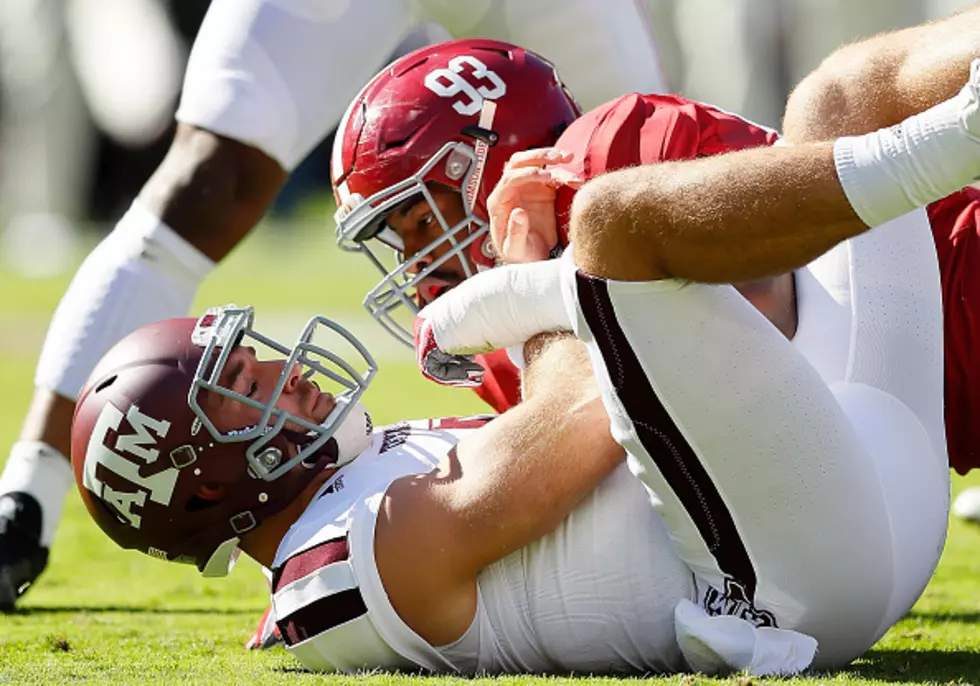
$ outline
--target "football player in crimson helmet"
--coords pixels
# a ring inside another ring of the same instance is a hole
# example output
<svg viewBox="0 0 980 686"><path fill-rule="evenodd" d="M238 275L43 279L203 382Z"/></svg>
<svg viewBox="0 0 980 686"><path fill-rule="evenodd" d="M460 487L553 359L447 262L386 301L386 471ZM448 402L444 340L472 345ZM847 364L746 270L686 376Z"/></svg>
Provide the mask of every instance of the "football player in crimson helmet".
<svg viewBox="0 0 980 686"><path fill-rule="evenodd" d="M373 425L358 400L377 369L368 351L342 327L320 317L311 320L291 349L254 330L252 309L231 306L211 311L198 320L187 318L168 320L139 329L115 346L100 362L79 397L73 425L73 467L82 497L95 522L121 547L138 549L155 557L194 564L205 576L222 576L228 572L249 534L269 517L291 506L306 489L316 489L331 472L360 453L368 445ZM319 345L316 338L324 330L336 332L359 352L364 371ZM271 348L285 358L275 361L259 361L250 342ZM335 382L343 389L336 397L320 390L313 378Z"/></svg>
<svg viewBox="0 0 980 686"><path fill-rule="evenodd" d="M365 254L381 271L382 280L365 298L365 307L383 327L407 345L412 345L412 327L395 316L403 306L413 311L482 268L494 267L495 259L488 240L486 200L513 152L551 145L581 113L550 62L518 46L492 40L474 39L445 42L417 50L392 64L368 83L347 110L335 140L331 172L337 204L337 236L341 247ZM392 268L377 251L384 246L396 250L399 260ZM397 229L410 223L411 231Z"/></svg>
<svg viewBox="0 0 980 686"><path fill-rule="evenodd" d="M486 200L514 152L553 144L581 112L551 63L536 54L514 45L493 40L471 39L450 41L423 48L396 61L368 83L347 109L334 143L331 171L337 205L337 234L340 247L364 254L379 270L383 278L363 299L368 312L390 333L406 345L413 345L412 318L417 309L478 271L496 264L488 234ZM519 397L519 373L502 351L477 358L485 372L474 390L499 413L516 403ZM386 257L394 250L393 262Z"/></svg>

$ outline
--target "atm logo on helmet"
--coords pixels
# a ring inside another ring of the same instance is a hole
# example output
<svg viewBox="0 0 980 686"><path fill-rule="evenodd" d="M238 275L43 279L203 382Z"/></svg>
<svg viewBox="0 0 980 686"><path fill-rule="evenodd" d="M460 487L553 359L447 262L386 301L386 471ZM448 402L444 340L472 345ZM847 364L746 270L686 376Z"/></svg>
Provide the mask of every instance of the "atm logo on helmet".
<svg viewBox="0 0 980 686"><path fill-rule="evenodd" d="M159 458L159 451L155 446L159 440L165 438L170 428L170 422L155 419L141 412L137 406L131 405L125 413L111 403L107 403L101 412L87 446L84 467L83 482L86 487L116 510L122 521L137 529L141 527L141 516L133 511L134 506L144 506L147 496L154 502L163 506L170 505L179 471L173 466L148 476L140 475L141 464L152 464ZM99 465L129 483L133 488L115 488L98 478L97 469ZM123 417L128 421L133 433L118 433ZM110 448L108 437L110 430L117 434Z"/></svg>

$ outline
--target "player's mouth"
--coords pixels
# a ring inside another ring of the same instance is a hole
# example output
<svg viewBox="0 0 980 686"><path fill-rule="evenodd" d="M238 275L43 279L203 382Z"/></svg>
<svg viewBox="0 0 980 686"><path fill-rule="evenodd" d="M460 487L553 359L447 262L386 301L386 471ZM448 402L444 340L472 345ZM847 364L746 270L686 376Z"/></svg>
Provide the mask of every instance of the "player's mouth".
<svg viewBox="0 0 980 686"><path fill-rule="evenodd" d="M421 305L423 306L432 302L439 297L451 290L462 282L462 279L452 274L441 272L437 275L433 274L425 277L420 281L416 287L416 291Z"/></svg>
<svg viewBox="0 0 980 686"><path fill-rule="evenodd" d="M310 416L319 422L324 421L330 414L336 406L336 402L334 396L329 393L316 391L312 396L313 400L310 410Z"/></svg>

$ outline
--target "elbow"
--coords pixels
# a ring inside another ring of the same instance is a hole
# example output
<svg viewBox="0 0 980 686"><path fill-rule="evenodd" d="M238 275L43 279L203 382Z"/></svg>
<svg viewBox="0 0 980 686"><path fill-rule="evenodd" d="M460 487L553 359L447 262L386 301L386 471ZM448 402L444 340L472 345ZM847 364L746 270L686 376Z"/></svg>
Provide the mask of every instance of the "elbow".
<svg viewBox="0 0 980 686"><path fill-rule="evenodd" d="M839 137L862 134L893 123L889 92L895 88L895 80L903 62L901 55L879 40L871 39L838 48L796 86L788 100L783 122L783 133L787 142L796 144L831 140Z"/></svg>
<svg viewBox="0 0 980 686"><path fill-rule="evenodd" d="M586 273L603 278L631 281L645 281L665 278L659 259L658 239L663 218L659 210L663 205L665 193L658 183L650 178L651 172L661 165L648 165L608 173L591 180L578 191L573 201L570 218L570 233L573 243L576 264Z"/></svg>
<svg viewBox="0 0 980 686"><path fill-rule="evenodd" d="M834 139L844 134L842 123L848 115L849 89L829 58L818 69L807 76L795 87L788 100L783 122L783 136L786 141L793 144L800 144Z"/></svg>
<svg viewBox="0 0 980 686"><path fill-rule="evenodd" d="M623 200L621 190L613 178L616 173L609 173L590 180L577 191L573 200L570 216L570 238L575 245L597 245L617 232L622 219Z"/></svg>

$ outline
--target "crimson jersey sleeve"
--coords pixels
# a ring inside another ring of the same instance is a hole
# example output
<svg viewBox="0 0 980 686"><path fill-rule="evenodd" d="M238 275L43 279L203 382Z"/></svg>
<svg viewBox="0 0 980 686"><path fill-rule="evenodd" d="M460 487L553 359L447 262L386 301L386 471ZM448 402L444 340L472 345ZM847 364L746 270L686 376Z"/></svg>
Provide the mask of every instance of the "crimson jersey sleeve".
<svg viewBox="0 0 980 686"><path fill-rule="evenodd" d="M980 190L969 187L929 206L928 213L936 245L942 283L945 337L945 422L950 465L962 475L980 465L980 366L977 353L980 342Z"/></svg>
<svg viewBox="0 0 980 686"><path fill-rule="evenodd" d="M573 152L574 160L563 166L582 178L589 179L607 172L635 165L687 159L772 144L779 137L774 131L714 107L675 96L643 95L633 93L609 102L587 113L573 123L560 137L555 147ZM567 187L559 191L556 203L561 243L567 244L568 215L575 192Z"/></svg>

